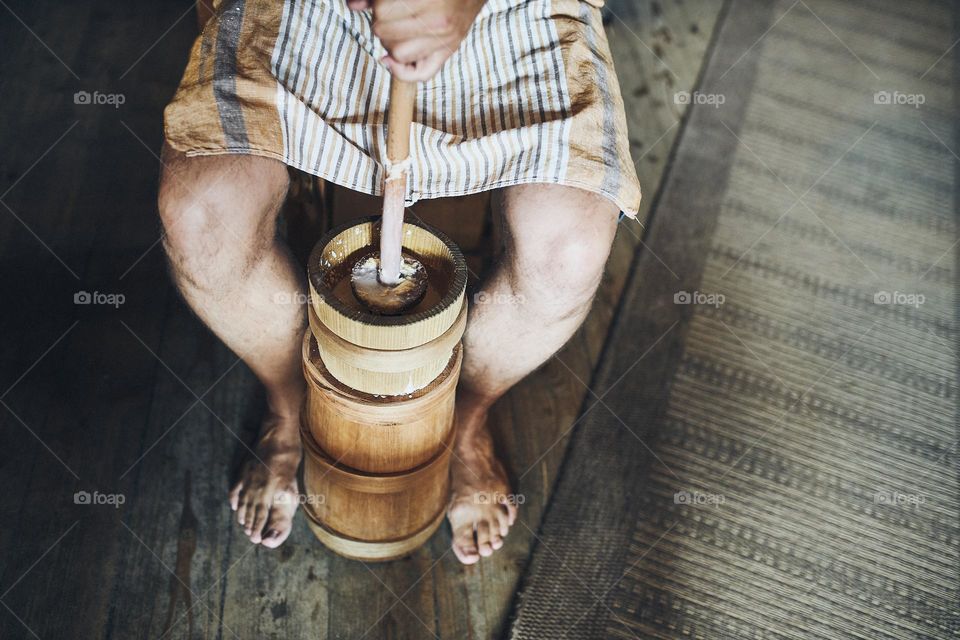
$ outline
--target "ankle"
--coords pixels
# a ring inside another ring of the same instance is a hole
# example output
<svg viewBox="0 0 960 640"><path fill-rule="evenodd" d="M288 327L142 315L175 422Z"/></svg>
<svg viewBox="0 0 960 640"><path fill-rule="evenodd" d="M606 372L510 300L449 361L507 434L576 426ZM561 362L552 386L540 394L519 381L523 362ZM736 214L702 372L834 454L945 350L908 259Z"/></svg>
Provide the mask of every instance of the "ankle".
<svg viewBox="0 0 960 640"><path fill-rule="evenodd" d="M286 385L283 389L267 390L267 410L269 415L282 422L295 421L299 419L305 396L305 385L295 384Z"/></svg>
<svg viewBox="0 0 960 640"><path fill-rule="evenodd" d="M257 441L258 450L264 451L268 454L277 454L287 452L293 452L299 450L300 444L300 435L299 422L294 420L280 419L268 414L265 418L261 426Z"/></svg>
<svg viewBox="0 0 960 640"><path fill-rule="evenodd" d="M456 409L457 422L456 426L457 430L455 444L456 449L463 455L475 452L482 452L492 447L492 436L490 432L488 419L491 402L483 401L473 398L461 402L459 397Z"/></svg>
<svg viewBox="0 0 960 640"><path fill-rule="evenodd" d="M502 394L494 394L477 391L462 380L457 389L456 396L456 406L458 414L471 418L471 423L474 417L480 417L485 418L494 404Z"/></svg>

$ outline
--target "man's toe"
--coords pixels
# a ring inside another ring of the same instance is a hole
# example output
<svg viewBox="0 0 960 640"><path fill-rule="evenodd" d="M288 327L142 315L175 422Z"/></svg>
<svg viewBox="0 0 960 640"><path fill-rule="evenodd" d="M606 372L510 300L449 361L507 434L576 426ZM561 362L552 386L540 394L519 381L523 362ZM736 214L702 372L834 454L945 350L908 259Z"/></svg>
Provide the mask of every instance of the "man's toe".
<svg viewBox="0 0 960 640"><path fill-rule="evenodd" d="M491 543L490 527L488 522L484 520L478 523L477 528L477 540L479 552L481 556L486 557L491 556L494 550Z"/></svg>
<svg viewBox="0 0 960 640"><path fill-rule="evenodd" d="M490 545L494 551L499 550L504 545L500 531L500 527L495 515L491 515L491 519L488 523Z"/></svg>
<svg viewBox="0 0 960 640"><path fill-rule="evenodd" d="M268 527L268 530L261 543L265 547L272 549L279 547L290 535L292 528L288 522L286 526Z"/></svg>
<svg viewBox="0 0 960 640"><path fill-rule="evenodd" d="M292 518L281 509L274 507L271 511L270 517L266 525L266 531L261 542L262 545L271 549L279 547L290 535L292 528Z"/></svg>
<svg viewBox="0 0 960 640"><path fill-rule="evenodd" d="M496 511L495 516L497 526L501 537L507 537L510 527L510 519L505 507L502 507Z"/></svg>
<svg viewBox="0 0 960 640"><path fill-rule="evenodd" d="M505 506L506 506L508 517L508 525L513 526L516 520L517 514L517 509L516 505L508 502Z"/></svg>
<svg viewBox="0 0 960 640"><path fill-rule="evenodd" d="M265 504L258 504L256 510L254 520L251 529L251 541L255 543L261 542L262 538L262 532L267 520L270 510Z"/></svg>
<svg viewBox="0 0 960 640"><path fill-rule="evenodd" d="M239 506L240 497L243 487L243 482L239 482L229 491L229 503L233 511L237 511Z"/></svg>
<svg viewBox="0 0 960 640"><path fill-rule="evenodd" d="M466 565L474 564L480 559L474 538L474 532L472 526L466 525L455 532L452 547L455 554L460 562Z"/></svg>
<svg viewBox="0 0 960 640"><path fill-rule="evenodd" d="M491 528L490 544L493 551L497 551L503 547L503 540L498 533L497 533Z"/></svg>
<svg viewBox="0 0 960 640"><path fill-rule="evenodd" d="M245 534L249 536L252 532L253 523L256 516L256 510L258 505L256 501L252 499L247 501L245 506L242 510L243 512L242 516L243 518L240 522L244 527Z"/></svg>

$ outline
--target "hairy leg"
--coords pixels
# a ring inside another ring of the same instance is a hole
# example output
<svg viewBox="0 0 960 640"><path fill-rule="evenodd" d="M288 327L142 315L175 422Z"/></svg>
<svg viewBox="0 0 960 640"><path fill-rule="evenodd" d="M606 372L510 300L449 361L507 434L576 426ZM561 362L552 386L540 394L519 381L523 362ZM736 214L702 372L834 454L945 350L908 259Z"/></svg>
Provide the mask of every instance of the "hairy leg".
<svg viewBox="0 0 960 640"><path fill-rule="evenodd" d="M297 503L296 471L300 461L299 414L305 387L300 368L299 346L305 326L304 305L305 281L276 232L276 219L288 187L288 173L283 163L259 157L233 155L189 158L167 146L163 152L163 167L158 203L164 230L164 244L175 283L192 309L225 344L244 360L265 387L269 406L253 456L243 467L240 478L229 494L230 503L251 541L275 548L288 537Z"/></svg>
<svg viewBox="0 0 960 640"><path fill-rule="evenodd" d="M553 185L522 185L504 189L505 244L503 257L473 298L464 340L465 356L457 400L458 431L452 466L452 499L447 513L454 533L453 548L460 561L470 565L499 548L516 516L505 471L495 456L487 419L490 407L504 393L563 346L583 322L600 281L616 229L618 209L606 198L577 189Z"/></svg>

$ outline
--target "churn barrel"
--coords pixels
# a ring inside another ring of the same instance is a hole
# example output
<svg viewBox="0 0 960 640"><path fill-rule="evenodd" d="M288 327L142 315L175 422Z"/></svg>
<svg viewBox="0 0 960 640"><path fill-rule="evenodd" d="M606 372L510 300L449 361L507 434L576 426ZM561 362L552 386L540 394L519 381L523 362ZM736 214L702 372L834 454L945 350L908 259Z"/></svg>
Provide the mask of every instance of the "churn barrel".
<svg viewBox="0 0 960 640"><path fill-rule="evenodd" d="M448 495L449 458L454 435L454 399L462 358L460 340L466 324L466 265L460 250L441 232L416 223L403 224L403 251L424 264L429 280L426 296L416 307L397 317L372 314L355 301L350 285L350 270L355 262L379 244L377 218L371 218L333 229L318 242L307 265L311 296L309 329L303 343L303 368L309 386L303 416L305 511L313 531L324 544L344 556L365 560L384 560L403 556L421 545L441 523Z"/></svg>

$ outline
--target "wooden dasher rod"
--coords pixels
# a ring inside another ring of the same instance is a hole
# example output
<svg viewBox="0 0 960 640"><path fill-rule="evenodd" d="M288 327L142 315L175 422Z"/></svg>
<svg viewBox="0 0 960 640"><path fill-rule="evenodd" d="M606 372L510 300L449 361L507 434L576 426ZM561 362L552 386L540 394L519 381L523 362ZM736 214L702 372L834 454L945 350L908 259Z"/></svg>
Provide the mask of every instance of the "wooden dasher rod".
<svg viewBox="0 0 960 640"><path fill-rule="evenodd" d="M391 83L387 122L387 156L391 170L385 182L380 245L380 281L387 285L396 285L400 279L402 237L407 170L398 170L408 165L410 132L416 95L416 84L392 78Z"/></svg>

